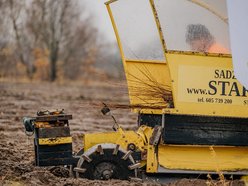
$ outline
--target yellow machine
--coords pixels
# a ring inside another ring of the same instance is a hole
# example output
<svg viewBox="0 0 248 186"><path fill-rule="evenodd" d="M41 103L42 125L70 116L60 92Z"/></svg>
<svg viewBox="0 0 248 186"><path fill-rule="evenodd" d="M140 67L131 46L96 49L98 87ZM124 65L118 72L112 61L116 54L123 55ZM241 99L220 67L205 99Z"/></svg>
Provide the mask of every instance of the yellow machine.
<svg viewBox="0 0 248 186"><path fill-rule="evenodd" d="M74 156L71 164L76 177L85 177L91 179L108 179L112 178L123 179L139 176L140 172L151 173L164 173L207 174L222 172L223 174L240 175L247 175L248 163L248 92L235 78L233 69L229 43L228 20L225 0L112 0L106 3L119 46L127 80L130 100L132 111L138 113L139 117L138 121L139 129L135 131L125 131L116 123L113 132L85 134L83 143L84 149ZM107 114L109 110L106 105L102 111ZM43 143L35 146L50 145Z"/></svg>

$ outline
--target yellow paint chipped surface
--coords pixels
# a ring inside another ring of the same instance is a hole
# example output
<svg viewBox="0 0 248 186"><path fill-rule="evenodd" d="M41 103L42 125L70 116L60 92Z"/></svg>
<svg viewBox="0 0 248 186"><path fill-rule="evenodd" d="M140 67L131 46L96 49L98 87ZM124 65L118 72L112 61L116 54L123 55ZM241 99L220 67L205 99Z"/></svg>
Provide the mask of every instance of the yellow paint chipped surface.
<svg viewBox="0 0 248 186"><path fill-rule="evenodd" d="M170 169L192 170L213 171L230 171L243 170L247 170L248 166L248 147L227 147L221 146L223 147L207 146L178 146L160 145L158 150L159 164L164 167Z"/></svg>
<svg viewBox="0 0 248 186"><path fill-rule="evenodd" d="M38 139L39 145L50 145L65 144L72 143L72 137L59 137L55 138L40 138Z"/></svg>

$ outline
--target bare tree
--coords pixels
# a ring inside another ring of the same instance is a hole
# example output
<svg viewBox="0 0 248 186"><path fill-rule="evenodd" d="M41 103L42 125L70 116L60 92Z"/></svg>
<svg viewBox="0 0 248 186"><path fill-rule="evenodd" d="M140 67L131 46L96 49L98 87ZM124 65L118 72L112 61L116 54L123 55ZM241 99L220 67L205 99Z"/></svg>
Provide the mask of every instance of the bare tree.
<svg viewBox="0 0 248 186"><path fill-rule="evenodd" d="M14 64L12 59L10 59L11 54L10 47L10 38L8 33L10 29L9 24L10 26L8 16L6 16L7 12L7 0L3 0L1 1L0 2L0 77L5 77L11 74L13 74L14 70L13 66Z"/></svg>
<svg viewBox="0 0 248 186"><path fill-rule="evenodd" d="M4 16L6 12L6 1L2 0L4 1L0 1L0 50L2 55L2 51L6 46L6 38L5 40L4 36L6 33L5 22L6 24L6 16Z"/></svg>
<svg viewBox="0 0 248 186"><path fill-rule="evenodd" d="M71 79L76 79L80 77L88 77L93 73L105 74L104 70L100 64L100 70L95 69L98 63L104 64L107 61L113 61L114 56L111 51L108 55L109 50L109 46L104 44L102 38L98 40L99 35L96 28L92 25L92 16L88 14L83 14L88 11L85 10L82 4L79 4L79 0L0 0L0 48L11 48L11 52L8 57L0 54L1 66L3 72L8 71L9 65L17 67L21 62L23 68L27 70L27 75L31 78L40 78L46 80L55 81L58 75L58 71L63 70L62 76ZM35 67L37 70L35 73Z"/></svg>
<svg viewBox="0 0 248 186"><path fill-rule="evenodd" d="M80 34L75 31L79 30L77 25L82 25L80 18L79 5L77 0L33 0L29 12L28 20L27 24L30 32L33 35L38 46L45 48L49 51L50 73L50 80L53 81L57 78L57 61L62 60L69 61L70 56L74 55L75 51L80 50L72 46L75 48L68 47L71 46L76 33ZM63 49L63 53L61 52Z"/></svg>
<svg viewBox="0 0 248 186"><path fill-rule="evenodd" d="M98 48L97 43L96 45L97 31L93 26L88 18L81 21L81 24L78 25L76 29L71 32L73 35L65 42L64 43L61 48L62 53L61 55L63 59L64 65L64 74L67 78L71 79L75 79L79 77L82 73L83 70L84 75L88 76L89 68L94 64L96 59L95 58Z"/></svg>
<svg viewBox="0 0 248 186"><path fill-rule="evenodd" d="M33 47L31 38L26 31L25 27L26 5L26 1L8 0L6 2L6 3L8 7L8 14L6 15L9 15L10 21L12 23L12 27L15 39L16 46L15 48L18 59L22 64L26 66L27 72L29 78L32 78L34 70L32 55L32 47Z"/></svg>

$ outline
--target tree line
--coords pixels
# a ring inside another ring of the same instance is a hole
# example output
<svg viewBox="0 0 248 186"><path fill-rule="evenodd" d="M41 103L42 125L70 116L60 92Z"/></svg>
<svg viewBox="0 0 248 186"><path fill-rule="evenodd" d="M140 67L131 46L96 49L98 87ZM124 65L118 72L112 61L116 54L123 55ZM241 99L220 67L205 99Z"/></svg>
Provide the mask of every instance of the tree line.
<svg viewBox="0 0 248 186"><path fill-rule="evenodd" d="M76 79L87 73L99 73L106 74L101 69L96 70L97 64L116 65L116 71L120 70L120 59L116 51L110 50L106 50L106 48L113 48L110 43L104 42L104 38L99 36L98 30L92 22L92 16L86 15L87 9L77 0L0 0L0 77L17 76L25 76L31 79L37 78L42 80L55 81L59 76L68 79ZM105 63L108 61L113 62L109 64ZM107 74L108 68L105 68Z"/></svg>

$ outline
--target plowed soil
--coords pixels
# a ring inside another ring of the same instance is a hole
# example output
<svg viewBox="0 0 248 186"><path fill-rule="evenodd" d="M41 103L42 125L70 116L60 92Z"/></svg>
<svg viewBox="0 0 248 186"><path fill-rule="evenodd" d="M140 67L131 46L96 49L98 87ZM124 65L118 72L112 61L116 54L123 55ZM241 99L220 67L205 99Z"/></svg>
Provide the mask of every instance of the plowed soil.
<svg viewBox="0 0 248 186"><path fill-rule="evenodd" d="M29 137L25 135L21 119L25 116L35 116L38 110L48 109L65 109L65 112L74 116L70 123L71 131L74 140L73 147L74 151L78 151L82 146L82 134L93 132L111 131L113 123L111 118L104 116L100 113L100 106L102 102L109 103L124 104L128 104L128 100L126 84L122 82L105 82L107 83L92 82L85 85L82 83L66 83L62 84L54 83L34 83L0 82L0 185L14 185L18 186L27 185L44 185L48 186L59 185L69 186L86 185L160 185L160 183L144 181L142 182L114 180L106 181L95 181L84 179L77 179L69 178L67 169L62 168L54 170L51 166L47 168L35 167L34 163L33 136ZM113 113L118 121L124 129L132 130L136 130L137 115L133 113L128 109L113 109ZM198 179L181 179L166 185L179 185L183 186L196 185L207 185L207 181ZM234 181L229 185L243 185L243 182ZM224 185L220 181L218 185Z"/></svg>

